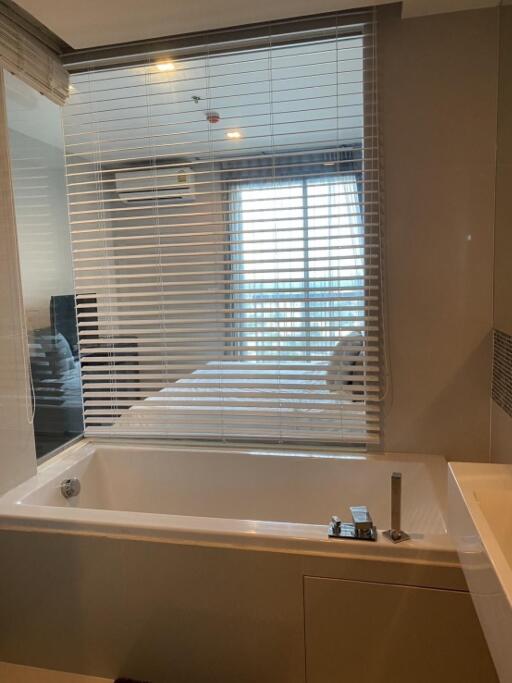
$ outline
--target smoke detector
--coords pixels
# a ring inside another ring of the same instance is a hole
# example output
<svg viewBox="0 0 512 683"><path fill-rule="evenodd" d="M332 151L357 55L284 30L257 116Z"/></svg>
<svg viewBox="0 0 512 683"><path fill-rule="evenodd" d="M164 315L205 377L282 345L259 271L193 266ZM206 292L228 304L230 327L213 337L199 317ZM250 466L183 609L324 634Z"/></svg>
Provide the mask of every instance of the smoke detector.
<svg viewBox="0 0 512 683"><path fill-rule="evenodd" d="M206 118L209 123L214 124L218 123L220 119L220 115L218 112L210 110L206 112Z"/></svg>

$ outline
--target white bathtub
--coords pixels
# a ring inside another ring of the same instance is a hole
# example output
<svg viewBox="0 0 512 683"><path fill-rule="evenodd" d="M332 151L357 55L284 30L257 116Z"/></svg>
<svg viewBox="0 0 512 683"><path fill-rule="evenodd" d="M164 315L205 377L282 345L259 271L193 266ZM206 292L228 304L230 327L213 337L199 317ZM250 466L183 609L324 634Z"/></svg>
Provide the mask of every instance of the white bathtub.
<svg viewBox="0 0 512 683"><path fill-rule="evenodd" d="M0 498L0 528L37 530L151 539L177 543L252 548L333 555L352 554L453 561L455 553L446 531L445 514L446 462L439 457L339 454L305 451L246 450L83 440L41 466L36 476ZM380 534L377 543L328 539L327 526L332 514L348 519L350 505L367 505L378 529L382 531L390 527L390 476L394 470L403 474L402 527L412 536L411 541L394 545ZM65 499L60 492L61 480L78 476L82 490L77 497Z"/></svg>
<svg viewBox="0 0 512 683"><path fill-rule="evenodd" d="M0 545L2 561L0 588L0 661L116 679L119 675L158 683L202 681L232 683L313 683L337 680L341 669L346 680L375 681L372 671L386 671L394 682L410 681L409 671L422 671L421 681L451 682L455 670L466 683L496 680L458 560L444 525L446 464L441 458L219 448L84 440L40 466L36 476L0 498ZM403 527L413 538L395 546L380 533L377 542L329 540L326 529L332 513L348 519L350 505L367 504L380 531L389 527L391 472L403 473ZM59 491L62 479L78 476L82 487L79 496L66 500ZM401 652L401 657L389 659L388 652ZM430 657L433 650L445 656Z"/></svg>

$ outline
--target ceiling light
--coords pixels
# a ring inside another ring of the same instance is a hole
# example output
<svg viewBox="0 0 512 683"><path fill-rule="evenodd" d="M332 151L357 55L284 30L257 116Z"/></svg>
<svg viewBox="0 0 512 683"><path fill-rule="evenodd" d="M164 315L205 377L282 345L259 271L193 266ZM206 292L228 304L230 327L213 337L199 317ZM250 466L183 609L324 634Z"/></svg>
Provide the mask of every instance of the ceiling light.
<svg viewBox="0 0 512 683"><path fill-rule="evenodd" d="M232 139L238 139L242 137L241 132L238 130L229 130L231 131L227 131L226 136L227 138Z"/></svg>
<svg viewBox="0 0 512 683"><path fill-rule="evenodd" d="M156 63L156 66L159 71L166 72L174 71L175 69L175 64L170 60L163 60Z"/></svg>

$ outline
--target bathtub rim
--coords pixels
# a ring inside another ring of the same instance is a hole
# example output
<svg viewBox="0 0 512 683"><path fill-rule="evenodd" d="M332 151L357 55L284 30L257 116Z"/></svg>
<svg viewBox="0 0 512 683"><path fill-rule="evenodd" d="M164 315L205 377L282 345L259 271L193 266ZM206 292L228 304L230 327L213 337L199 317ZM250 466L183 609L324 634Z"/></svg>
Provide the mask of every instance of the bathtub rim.
<svg viewBox="0 0 512 683"><path fill-rule="evenodd" d="M460 566L455 547L448 534L414 534L413 542L394 545L380 534L377 543L328 539L327 525L201 517L144 512L127 512L116 510L62 507L22 502L31 493L61 476L79 462L93 454L96 447L126 448L127 440L91 438L86 437L66 448L40 465L34 475L0 497L0 530L42 532L130 539L213 547L222 547L320 556L384 560L394 562L431 563L448 566ZM333 449L260 447L244 448L221 445L185 445L181 443L163 443L157 440L129 440L130 446L161 450L181 451L186 448L211 456L226 451L254 456L298 457L322 459L406 462L427 464L429 469L447 474L447 463L443 457L411 454L353 452ZM446 509L439 499L442 516L446 523Z"/></svg>

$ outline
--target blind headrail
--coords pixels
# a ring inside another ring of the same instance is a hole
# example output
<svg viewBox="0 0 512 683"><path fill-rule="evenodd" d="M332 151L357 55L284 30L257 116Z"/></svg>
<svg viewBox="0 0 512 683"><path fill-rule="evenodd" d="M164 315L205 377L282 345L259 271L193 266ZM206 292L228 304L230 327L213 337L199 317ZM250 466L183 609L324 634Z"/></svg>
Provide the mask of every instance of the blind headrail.
<svg viewBox="0 0 512 683"><path fill-rule="evenodd" d="M166 56L190 58L207 54L250 49L252 45L271 36L274 44L284 44L311 40L315 32L326 36L342 30L347 36L361 32L362 26L372 24L374 7L370 5L367 8L302 16L290 19L281 19L242 26L235 26L140 41L134 41L119 45L105 46L66 52L61 55L62 63L70 73L79 73L84 71L129 67L151 58L159 59Z"/></svg>

